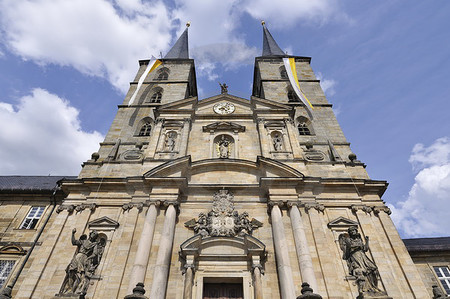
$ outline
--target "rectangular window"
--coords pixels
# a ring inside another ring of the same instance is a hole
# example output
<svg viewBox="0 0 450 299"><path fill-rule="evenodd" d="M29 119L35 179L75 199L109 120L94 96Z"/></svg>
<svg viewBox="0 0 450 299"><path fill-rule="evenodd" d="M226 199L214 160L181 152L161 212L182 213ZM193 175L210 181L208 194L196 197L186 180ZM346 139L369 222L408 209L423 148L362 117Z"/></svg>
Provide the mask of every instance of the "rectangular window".
<svg viewBox="0 0 450 299"><path fill-rule="evenodd" d="M45 208L46 207L32 207L28 213L27 217L25 219L22 224L21 223L20 229L31 229L35 228L37 223L41 217Z"/></svg>
<svg viewBox="0 0 450 299"><path fill-rule="evenodd" d="M15 261L13 260L0 260L0 289L3 287L12 271Z"/></svg>
<svg viewBox="0 0 450 299"><path fill-rule="evenodd" d="M434 269L435 272L444 289L446 293L446 294L450 294L450 271L448 267L446 266L435 266Z"/></svg>

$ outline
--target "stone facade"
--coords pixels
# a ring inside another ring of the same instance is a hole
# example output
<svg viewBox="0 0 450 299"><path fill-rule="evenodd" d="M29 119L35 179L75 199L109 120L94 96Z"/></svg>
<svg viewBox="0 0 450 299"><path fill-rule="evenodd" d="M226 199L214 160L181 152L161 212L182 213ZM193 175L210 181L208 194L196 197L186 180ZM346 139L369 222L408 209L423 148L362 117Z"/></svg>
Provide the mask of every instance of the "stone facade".
<svg viewBox="0 0 450 299"><path fill-rule="evenodd" d="M280 74L283 65L281 57L257 57L255 61L255 80L250 100L224 93L199 101L197 96L194 61L190 59L162 59L162 64L146 78L132 106L128 104L149 61L140 61L140 68L98 152L85 162L78 178L62 180L62 192L67 195L63 201L59 201L44 230L39 245L33 251L13 290L13 298L78 298L81 294L74 294L63 287L71 261L80 260L85 268L92 264L88 260L95 259L98 264L90 270L77 270L87 284L85 298L184 298L201 299L208 288L218 284L238 286L246 299L277 298L292 299L301 294L302 282L306 282L324 298L361 298L356 271L350 273L339 242L340 236L356 226L363 239L370 236L370 245L364 250L367 257L376 264L379 293L377 298L429 298L430 294L389 216L390 212L381 199L388 182L370 179L363 164L354 155L310 66L310 57L294 57L302 90L314 106L312 117L301 102L288 99L289 81ZM26 213L20 206L8 205L2 213ZM99 237L88 244L80 235L89 236L94 230ZM79 241L71 240L73 228ZM167 72L167 78L160 79L161 72ZM32 234L23 237L24 242L32 238ZM105 242L101 247L96 242L101 239ZM219 107L232 107L226 111ZM159 91L162 96L152 96Z"/></svg>

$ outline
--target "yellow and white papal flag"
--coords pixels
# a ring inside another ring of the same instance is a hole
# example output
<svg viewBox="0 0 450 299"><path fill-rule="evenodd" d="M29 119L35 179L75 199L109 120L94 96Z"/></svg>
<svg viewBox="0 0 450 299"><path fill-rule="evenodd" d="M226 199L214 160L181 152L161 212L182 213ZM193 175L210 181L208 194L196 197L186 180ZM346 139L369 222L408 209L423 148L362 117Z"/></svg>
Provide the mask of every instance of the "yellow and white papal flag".
<svg viewBox="0 0 450 299"><path fill-rule="evenodd" d="M290 81L291 85L293 89L296 93L299 98L305 105L312 119L312 110L314 109L311 103L303 93L301 90L300 85L298 79L295 63L295 58L283 58L284 65Z"/></svg>
<svg viewBox="0 0 450 299"><path fill-rule="evenodd" d="M152 56L144 72L141 76L138 82L137 87L132 96L129 102L128 106L131 106L135 100L139 90L148 74L150 73L163 63L162 62L154 57L155 56Z"/></svg>

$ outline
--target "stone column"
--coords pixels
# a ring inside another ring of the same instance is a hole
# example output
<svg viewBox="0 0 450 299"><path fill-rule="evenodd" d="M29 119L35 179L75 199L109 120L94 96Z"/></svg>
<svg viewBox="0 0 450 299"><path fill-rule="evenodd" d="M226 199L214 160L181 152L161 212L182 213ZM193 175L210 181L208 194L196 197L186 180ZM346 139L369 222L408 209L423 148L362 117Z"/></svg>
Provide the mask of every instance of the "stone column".
<svg viewBox="0 0 450 299"><path fill-rule="evenodd" d="M194 277L194 265L190 264L187 264L183 267L185 267L185 271L184 276L185 274L184 288L183 299L192 299L193 275Z"/></svg>
<svg viewBox="0 0 450 299"><path fill-rule="evenodd" d="M261 275L265 273L264 272L263 268L260 262L259 256L257 257L253 256L252 259L252 272L253 276L254 294L254 298L257 299L263 299L263 295L262 284Z"/></svg>
<svg viewBox="0 0 450 299"><path fill-rule="evenodd" d="M284 231L284 227L282 221L282 215L279 206L275 203L272 202L268 204L271 206L271 211L272 231L274 243L276 260L277 262L277 269L280 287L281 289L281 299L292 299L296 297L295 290L289 258L287 243Z"/></svg>
<svg viewBox="0 0 450 299"><path fill-rule="evenodd" d="M303 282L307 282L311 287L312 289L316 290L318 289L313 267L312 260L307 242L305 231L304 229L302 217L298 208L298 203L292 203L292 202L288 204L289 209L289 214L294 237L295 244L296 248L297 256Z"/></svg>
<svg viewBox="0 0 450 299"><path fill-rule="evenodd" d="M175 230L176 213L175 202L164 202L167 206L160 242L154 273L152 286L150 296L150 298L155 299L164 299L166 291L170 264Z"/></svg>
<svg viewBox="0 0 450 299"><path fill-rule="evenodd" d="M138 283L144 283L145 279L145 275L152 245L153 238L156 219L157 217L157 207L159 207L160 202L151 202L149 207L147 213L144 223L138 246L135 259L132 270L129 284L127 294L131 294L133 290Z"/></svg>
<svg viewBox="0 0 450 299"><path fill-rule="evenodd" d="M302 150L299 143L297 138L298 134L294 125L294 121L292 119L288 118L284 119L290 142L291 145L294 158L302 158Z"/></svg>
<svg viewBox="0 0 450 299"><path fill-rule="evenodd" d="M189 134L191 123L191 119L189 118L185 118L182 130L181 138L180 142L181 142L179 149L180 156L184 156L187 155L187 151Z"/></svg>

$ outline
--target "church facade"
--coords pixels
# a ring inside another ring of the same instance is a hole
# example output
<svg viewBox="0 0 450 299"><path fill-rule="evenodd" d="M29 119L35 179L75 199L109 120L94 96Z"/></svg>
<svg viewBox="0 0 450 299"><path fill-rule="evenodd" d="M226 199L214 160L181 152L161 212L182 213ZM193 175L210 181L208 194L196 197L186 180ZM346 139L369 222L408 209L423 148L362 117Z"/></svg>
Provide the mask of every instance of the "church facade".
<svg viewBox="0 0 450 299"><path fill-rule="evenodd" d="M292 299L312 292L303 282L308 283L313 292L325 298L430 298L432 293L421 277L389 215L390 211L381 198L388 182L370 179L363 163L357 159L343 133L311 67L309 57L285 56L265 26L263 26L263 54L255 59L253 90L249 100L230 95L224 83L220 94L198 101L195 64L188 54L188 28L165 57L157 61L142 60L136 76L98 152L85 162L79 177L61 179L56 190L65 196L39 212L47 217L39 244L33 250L13 289L13 298L149 298L153 299L254 298L275 298ZM293 69L287 69L286 57L293 63Z"/></svg>

